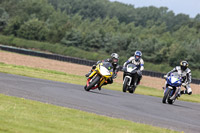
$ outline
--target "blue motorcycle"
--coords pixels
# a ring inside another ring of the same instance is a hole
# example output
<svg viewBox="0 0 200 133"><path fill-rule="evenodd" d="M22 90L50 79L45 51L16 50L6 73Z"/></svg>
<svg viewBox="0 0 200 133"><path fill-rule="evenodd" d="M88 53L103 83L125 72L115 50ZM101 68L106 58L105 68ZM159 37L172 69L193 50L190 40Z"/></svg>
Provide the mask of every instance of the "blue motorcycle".
<svg viewBox="0 0 200 133"><path fill-rule="evenodd" d="M164 96L162 100L163 104L164 103L168 102L169 104L173 104L178 97L179 97L181 89L182 82L182 78L181 75L178 74L178 72L173 72L175 73L171 73L167 78L166 81L167 83L166 88L164 92Z"/></svg>

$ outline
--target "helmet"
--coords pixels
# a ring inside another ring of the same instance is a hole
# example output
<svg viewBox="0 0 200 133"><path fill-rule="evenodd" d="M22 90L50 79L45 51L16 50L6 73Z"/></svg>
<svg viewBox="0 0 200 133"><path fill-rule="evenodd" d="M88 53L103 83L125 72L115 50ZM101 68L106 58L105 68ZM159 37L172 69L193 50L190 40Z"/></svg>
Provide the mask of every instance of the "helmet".
<svg viewBox="0 0 200 133"><path fill-rule="evenodd" d="M113 64L117 64L119 59L119 55L117 53L113 53L111 54L112 62Z"/></svg>
<svg viewBox="0 0 200 133"><path fill-rule="evenodd" d="M136 51L134 55L135 59L135 61L139 61L140 57L141 59L142 53L141 51Z"/></svg>
<svg viewBox="0 0 200 133"><path fill-rule="evenodd" d="M187 69L188 65L189 65L187 61L182 61L180 62L181 70L185 71Z"/></svg>

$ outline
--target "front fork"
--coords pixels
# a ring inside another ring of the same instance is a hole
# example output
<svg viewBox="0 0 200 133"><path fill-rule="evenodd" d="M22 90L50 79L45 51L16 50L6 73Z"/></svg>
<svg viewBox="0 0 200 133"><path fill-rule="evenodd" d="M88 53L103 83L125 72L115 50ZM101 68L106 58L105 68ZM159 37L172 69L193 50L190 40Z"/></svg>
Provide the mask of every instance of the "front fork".
<svg viewBox="0 0 200 133"><path fill-rule="evenodd" d="M99 85L101 87L104 83L106 80L106 79L102 77L100 80L101 81Z"/></svg>
<svg viewBox="0 0 200 133"><path fill-rule="evenodd" d="M175 100L178 97L179 93L180 93L181 87L178 87L176 88L175 92L174 92L174 89L171 91L170 96L172 97L170 98L171 100ZM174 92L174 93L173 93ZM172 95L173 94L173 95Z"/></svg>
<svg viewBox="0 0 200 133"><path fill-rule="evenodd" d="M129 80L127 84L129 86L131 86L132 77L128 76L125 76L123 83L124 84L125 79L128 78Z"/></svg>
<svg viewBox="0 0 200 133"><path fill-rule="evenodd" d="M91 78L97 73L96 70L92 70L94 71L89 75L89 78Z"/></svg>
<svg viewBox="0 0 200 133"><path fill-rule="evenodd" d="M100 81L99 86L100 87L103 85L106 80L106 78L101 77ZM96 70L95 70L89 75L89 78L93 79L92 78L93 76L97 74Z"/></svg>

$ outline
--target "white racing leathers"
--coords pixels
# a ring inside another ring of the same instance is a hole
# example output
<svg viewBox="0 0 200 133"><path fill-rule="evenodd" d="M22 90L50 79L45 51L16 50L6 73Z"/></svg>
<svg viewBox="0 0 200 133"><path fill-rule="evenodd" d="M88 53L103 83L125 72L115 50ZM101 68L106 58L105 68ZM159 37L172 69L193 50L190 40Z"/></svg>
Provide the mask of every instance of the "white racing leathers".
<svg viewBox="0 0 200 133"><path fill-rule="evenodd" d="M167 76L169 76L169 74L174 72L178 72L178 74L180 74L183 80L182 82L182 86L184 86L185 87L187 92L184 91L184 93L186 93L190 95L191 93L192 95L192 90L190 86L191 80L191 71L188 67L185 71L181 70L181 67L180 66L176 66L173 70L167 73Z"/></svg>
<svg viewBox="0 0 200 133"><path fill-rule="evenodd" d="M136 63L135 58L134 56L132 57L130 57L127 62L125 62L123 66L125 66L129 63L133 63L134 64L138 67L139 67L141 72L142 71L144 70L144 62L142 58L137 61Z"/></svg>
<svg viewBox="0 0 200 133"><path fill-rule="evenodd" d="M141 58L137 61L135 61L135 57L133 56L134 57L130 57L127 62L125 62L123 66L126 67L127 64L132 63L136 65L139 69L137 73L138 73L139 77L138 76L137 86L142 78L142 72L144 69L144 62L142 58Z"/></svg>

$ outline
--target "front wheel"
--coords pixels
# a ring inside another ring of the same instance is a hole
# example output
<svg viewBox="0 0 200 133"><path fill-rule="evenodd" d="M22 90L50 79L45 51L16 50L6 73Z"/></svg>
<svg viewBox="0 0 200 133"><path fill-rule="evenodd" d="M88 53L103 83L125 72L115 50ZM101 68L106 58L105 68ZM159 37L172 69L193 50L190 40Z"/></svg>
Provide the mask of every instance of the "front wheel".
<svg viewBox="0 0 200 133"><path fill-rule="evenodd" d="M127 90L128 84L127 86L128 80L129 79L125 77L123 85L123 92L126 92Z"/></svg>
<svg viewBox="0 0 200 133"><path fill-rule="evenodd" d="M101 77L98 75L93 79L92 83L91 81L88 86L86 84L85 89L87 91L88 91L98 83Z"/></svg>
<svg viewBox="0 0 200 133"><path fill-rule="evenodd" d="M165 88L168 90L164 93L164 96L162 102L165 103L166 103L167 100L171 91L170 90L169 88Z"/></svg>

